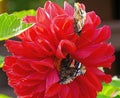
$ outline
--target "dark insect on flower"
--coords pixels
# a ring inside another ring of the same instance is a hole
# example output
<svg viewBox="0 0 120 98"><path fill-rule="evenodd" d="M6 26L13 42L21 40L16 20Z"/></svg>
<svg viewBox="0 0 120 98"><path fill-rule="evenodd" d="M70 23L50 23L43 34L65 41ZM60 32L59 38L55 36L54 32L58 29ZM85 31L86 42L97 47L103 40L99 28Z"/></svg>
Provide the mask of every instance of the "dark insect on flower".
<svg viewBox="0 0 120 98"><path fill-rule="evenodd" d="M76 32L79 36L80 34L80 33L84 25L86 18L86 13L84 9L82 7L80 3L75 3L74 6L74 28L75 34Z"/></svg>
<svg viewBox="0 0 120 98"><path fill-rule="evenodd" d="M85 67L80 63L77 61L71 58L70 55L67 55L66 58L61 61L60 70L60 71L59 75L60 79L59 83L62 84L67 84L73 81L77 76L84 75L86 71Z"/></svg>

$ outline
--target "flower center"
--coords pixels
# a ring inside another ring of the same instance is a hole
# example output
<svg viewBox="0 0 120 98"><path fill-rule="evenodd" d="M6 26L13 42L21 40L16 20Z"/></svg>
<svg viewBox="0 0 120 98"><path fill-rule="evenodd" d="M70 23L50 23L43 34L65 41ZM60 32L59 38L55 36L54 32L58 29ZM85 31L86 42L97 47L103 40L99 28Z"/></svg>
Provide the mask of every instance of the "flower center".
<svg viewBox="0 0 120 98"><path fill-rule="evenodd" d="M65 59L62 59L60 65L59 78L60 78L59 83L62 84L67 84L73 81L77 76L84 75L86 71L85 66L84 66L79 62L71 58L70 55L67 55Z"/></svg>

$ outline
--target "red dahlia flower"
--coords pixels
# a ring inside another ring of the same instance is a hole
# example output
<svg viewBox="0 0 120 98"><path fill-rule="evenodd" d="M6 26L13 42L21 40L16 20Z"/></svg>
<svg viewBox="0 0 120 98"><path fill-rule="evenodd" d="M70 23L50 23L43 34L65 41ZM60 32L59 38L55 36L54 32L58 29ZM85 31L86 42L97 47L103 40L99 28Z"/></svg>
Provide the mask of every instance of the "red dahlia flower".
<svg viewBox="0 0 120 98"><path fill-rule="evenodd" d="M111 64L114 60L114 55L113 57L114 50L113 46L109 43L105 42L110 38L110 29L107 25L100 28L96 28L100 23L100 18L93 11L86 14L86 20L79 37L74 31L74 16L73 18L74 11L73 7L66 2L63 9L59 6L53 2L47 1L44 8L38 8L36 16L26 16L23 20L27 23L34 23L34 25L17 37L21 40L20 41L6 40L6 46L13 55L6 57L5 62L3 69L6 73L8 77L8 81L10 86L14 88L15 92L18 96L18 98L96 98L97 92L102 90L102 83L103 81L107 83L111 82L111 76L106 74L99 69L99 67L110 68Z"/></svg>

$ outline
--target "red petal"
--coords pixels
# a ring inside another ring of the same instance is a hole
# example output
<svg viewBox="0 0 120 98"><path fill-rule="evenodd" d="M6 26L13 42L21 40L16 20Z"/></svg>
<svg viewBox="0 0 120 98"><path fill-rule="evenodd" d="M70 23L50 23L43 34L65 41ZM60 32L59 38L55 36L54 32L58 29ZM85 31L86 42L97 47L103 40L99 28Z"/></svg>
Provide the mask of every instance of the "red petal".
<svg viewBox="0 0 120 98"><path fill-rule="evenodd" d="M68 96L70 88L68 87L70 86L65 85L60 85L62 86L61 89L60 93L59 94L60 98L69 98L66 96Z"/></svg>
<svg viewBox="0 0 120 98"><path fill-rule="evenodd" d="M83 79L81 78L83 77L78 77L77 82L79 86L79 89L82 95L81 94L82 97L80 98L90 98L87 85ZM87 92L87 93L86 94L86 92Z"/></svg>
<svg viewBox="0 0 120 98"><path fill-rule="evenodd" d="M100 81L106 81L104 82L108 83L112 81L111 75L108 75L98 69L94 68L92 68L91 71L95 73L97 77L100 77L98 78L102 80Z"/></svg>
<svg viewBox="0 0 120 98"><path fill-rule="evenodd" d="M75 34L74 32L73 23L73 21L74 23L73 18L69 17L66 15L59 15L61 16L57 16L53 19L53 23L51 27L51 28L54 33L54 36L55 34L58 40L65 39L70 39L71 40Z"/></svg>
<svg viewBox="0 0 120 98"><path fill-rule="evenodd" d="M61 88L61 85L57 83L54 84L47 88L46 92L45 93L46 98L47 97L51 97L55 95L59 92L60 92Z"/></svg>
<svg viewBox="0 0 120 98"><path fill-rule="evenodd" d="M82 96L79 88L80 84L77 83L75 79L72 83L71 82L69 86L72 94L72 98L74 97L75 98L83 98L83 96Z"/></svg>
<svg viewBox="0 0 120 98"><path fill-rule="evenodd" d="M34 28L35 27L32 27L28 29L24 32L17 36L19 38L24 41L30 41L30 42L35 40L38 35L37 34ZM35 25L34 24L34 26L35 26Z"/></svg>
<svg viewBox="0 0 120 98"><path fill-rule="evenodd" d="M94 43L98 43L108 40L110 38L111 32L109 26L103 26L103 27L98 29L96 32L97 34L98 32L98 35L95 40Z"/></svg>
<svg viewBox="0 0 120 98"><path fill-rule="evenodd" d="M38 8L37 11L36 21L39 23L43 24L48 27L49 27L50 23L50 21L47 14L43 8Z"/></svg>
<svg viewBox="0 0 120 98"><path fill-rule="evenodd" d="M85 75L85 76L89 81L89 82L95 86L98 91L102 90L102 86L101 82L103 82L99 79L100 78L95 75L97 74L93 74L95 73L90 70L88 68L87 71ZM92 68L91 67L91 69L92 69ZM93 83L93 81L94 81L94 82Z"/></svg>
<svg viewBox="0 0 120 98"><path fill-rule="evenodd" d="M34 16L25 16L23 19L24 22L27 23L35 23L36 21L36 17Z"/></svg>
<svg viewBox="0 0 120 98"><path fill-rule="evenodd" d="M92 54L100 45L98 44L94 45L92 45L78 49L73 55L75 55L75 57L78 57L84 59Z"/></svg>
<svg viewBox="0 0 120 98"><path fill-rule="evenodd" d="M56 70L53 70L52 72L48 74L46 81L46 88L56 83L58 83L59 79L58 74Z"/></svg>
<svg viewBox="0 0 120 98"><path fill-rule="evenodd" d="M88 12L87 15L86 21L85 24L91 24L95 26L95 27L99 25L101 21L99 17L99 16L96 15L94 11L90 11L92 12Z"/></svg>
<svg viewBox="0 0 120 98"><path fill-rule="evenodd" d="M61 40L58 46L56 54L58 58L64 58L65 56L64 52L65 53L71 53L75 51L76 50L76 46L73 44L75 43L73 43L68 40Z"/></svg>
<svg viewBox="0 0 120 98"><path fill-rule="evenodd" d="M68 2L64 1L64 9L66 13L70 16L73 16L74 13L74 9Z"/></svg>
<svg viewBox="0 0 120 98"><path fill-rule="evenodd" d="M52 59L48 58L38 61L32 61L31 63L31 67L37 71L38 72L42 73L46 73L50 71L50 70L54 68L54 61Z"/></svg>
<svg viewBox="0 0 120 98"><path fill-rule="evenodd" d="M85 98L96 98L96 95L97 95L97 91L94 86L87 80L87 78L84 76L83 77L80 77L80 80L79 81L81 80L81 81L84 81L84 84L85 84L83 88L87 88L87 91L88 93L87 94L88 96L83 95L84 96L83 98L85 97ZM79 87L81 87L80 85ZM82 84L81 84L82 85ZM89 96L89 97L88 97Z"/></svg>
<svg viewBox="0 0 120 98"><path fill-rule="evenodd" d="M53 18L58 15L65 14L64 10L58 5L57 4L50 1L47 1L45 4L44 8L48 14L49 14L51 18Z"/></svg>

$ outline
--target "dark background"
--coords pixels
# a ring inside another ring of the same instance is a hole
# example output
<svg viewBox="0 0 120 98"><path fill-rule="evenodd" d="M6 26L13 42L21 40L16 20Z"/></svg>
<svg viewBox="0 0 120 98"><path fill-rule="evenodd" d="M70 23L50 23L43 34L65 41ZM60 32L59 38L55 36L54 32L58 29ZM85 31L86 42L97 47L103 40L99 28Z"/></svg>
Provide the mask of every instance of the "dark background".
<svg viewBox="0 0 120 98"><path fill-rule="evenodd" d="M111 27L112 35L111 39L109 40L115 47L115 53L116 59L112 66L112 69L110 70L106 70L105 68L106 73L109 73L114 76L115 75L119 76L120 74L120 0L76 0L78 1L85 4L86 8L87 11L91 11L93 10L101 17L102 21L102 22L101 26L105 24L109 25ZM38 6L43 6L43 5L46 0L2 0L4 1L0 1L0 13L7 12L7 13L11 13L15 11L19 11L23 10L34 9L36 10ZM10 96L12 96L12 98L16 98L15 94L13 93L13 89L8 86L7 83L7 78L4 72L0 69L0 93L6 94ZM1 43L0 41L0 55L5 56L10 54L7 52L5 47L3 46L4 42L3 40ZM57 4L62 3L59 5L63 5L62 2L60 2ZM59 0L51 0L54 1L61 1ZM70 0L66 0L69 1L71 1Z"/></svg>

